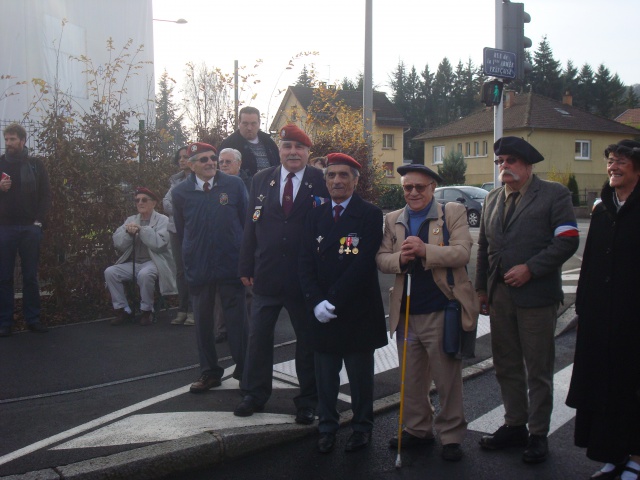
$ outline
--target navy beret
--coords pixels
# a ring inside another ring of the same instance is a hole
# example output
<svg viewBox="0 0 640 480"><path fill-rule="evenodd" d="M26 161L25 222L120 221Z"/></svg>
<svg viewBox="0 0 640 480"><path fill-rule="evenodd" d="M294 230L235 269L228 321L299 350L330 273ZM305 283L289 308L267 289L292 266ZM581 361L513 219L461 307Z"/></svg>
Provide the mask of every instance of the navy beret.
<svg viewBox="0 0 640 480"><path fill-rule="evenodd" d="M525 163L534 164L543 161L544 157L530 144L521 138L510 136L500 138L500 139L495 142L494 147L495 155L513 155L522 159Z"/></svg>
<svg viewBox="0 0 640 480"><path fill-rule="evenodd" d="M422 164L408 164L406 165L400 166L397 170L399 174L403 176L410 172L417 172L422 173L431 177L435 179L439 183L443 182L442 176L441 178L436 172Z"/></svg>

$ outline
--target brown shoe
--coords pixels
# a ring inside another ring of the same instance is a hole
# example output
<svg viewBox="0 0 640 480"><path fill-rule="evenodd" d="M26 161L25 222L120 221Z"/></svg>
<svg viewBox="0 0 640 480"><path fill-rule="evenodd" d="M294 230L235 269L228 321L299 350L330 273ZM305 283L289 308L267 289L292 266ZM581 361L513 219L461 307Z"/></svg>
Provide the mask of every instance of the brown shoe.
<svg viewBox="0 0 640 480"><path fill-rule="evenodd" d="M201 375L199 379L190 386L190 393L202 393L212 388L217 387L221 385L221 380L215 377L210 373L206 372Z"/></svg>
<svg viewBox="0 0 640 480"><path fill-rule="evenodd" d="M126 312L124 308L116 310L116 316L109 322L113 326L117 326L121 325L130 321L131 314L130 316L130 314Z"/></svg>
<svg viewBox="0 0 640 480"><path fill-rule="evenodd" d="M153 322L152 315L152 311L142 311L142 315L139 323L140 323L141 326L148 326L152 324Z"/></svg>

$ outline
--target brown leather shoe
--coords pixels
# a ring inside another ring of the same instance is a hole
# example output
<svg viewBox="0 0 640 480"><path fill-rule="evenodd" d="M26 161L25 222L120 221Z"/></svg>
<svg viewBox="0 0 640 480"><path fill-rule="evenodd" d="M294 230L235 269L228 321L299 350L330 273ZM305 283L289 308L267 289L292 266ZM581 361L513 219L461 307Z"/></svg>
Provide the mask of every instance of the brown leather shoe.
<svg viewBox="0 0 640 480"><path fill-rule="evenodd" d="M204 372L199 379L190 386L190 393L202 393L212 388L217 387L221 385L221 379L214 377L210 372Z"/></svg>
<svg viewBox="0 0 640 480"><path fill-rule="evenodd" d="M130 314L126 312L124 308L116 310L116 316L110 322L111 326L116 326L121 325L130 321L131 314L130 316Z"/></svg>
<svg viewBox="0 0 640 480"><path fill-rule="evenodd" d="M148 326L152 324L153 322L152 315L152 311L142 311L142 315L139 323L140 323L141 326Z"/></svg>

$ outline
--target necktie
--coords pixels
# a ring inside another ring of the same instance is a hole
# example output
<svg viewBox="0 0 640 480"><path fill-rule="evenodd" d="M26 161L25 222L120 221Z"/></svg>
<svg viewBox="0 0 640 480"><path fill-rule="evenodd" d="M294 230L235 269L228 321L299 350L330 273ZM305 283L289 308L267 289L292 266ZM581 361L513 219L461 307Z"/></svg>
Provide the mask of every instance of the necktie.
<svg viewBox="0 0 640 480"><path fill-rule="evenodd" d="M341 213L344 208L344 207L340 205L335 205L337 206L333 207L334 213L334 222L338 222Z"/></svg>
<svg viewBox="0 0 640 480"><path fill-rule="evenodd" d="M519 195L519 192L514 192L510 195L511 199L511 202L508 209L503 225L503 230L505 229L512 217L514 213L516 207L517 199Z"/></svg>
<svg viewBox="0 0 640 480"><path fill-rule="evenodd" d="M287 181L284 188L283 196L282 201L282 205L285 216L289 216L290 213L293 207L293 184L292 179L296 174L290 172L287 176Z"/></svg>
<svg viewBox="0 0 640 480"><path fill-rule="evenodd" d="M209 182L204 182L203 189L205 193L210 191L210 187Z"/></svg>

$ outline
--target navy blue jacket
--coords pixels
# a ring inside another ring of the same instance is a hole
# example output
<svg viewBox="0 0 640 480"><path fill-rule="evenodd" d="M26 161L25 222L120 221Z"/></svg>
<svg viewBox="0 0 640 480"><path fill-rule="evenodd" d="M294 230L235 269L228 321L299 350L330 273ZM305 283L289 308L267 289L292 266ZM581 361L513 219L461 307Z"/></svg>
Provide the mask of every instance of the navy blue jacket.
<svg viewBox="0 0 640 480"><path fill-rule="evenodd" d="M196 181L193 173L184 181L172 189L172 199L176 231L181 240L186 279L190 288L195 288L221 280L237 280L238 260L243 234L243 226L247 208L247 197L245 185L239 178L218 171L215 176L213 185L208 193L196 189Z"/></svg>

